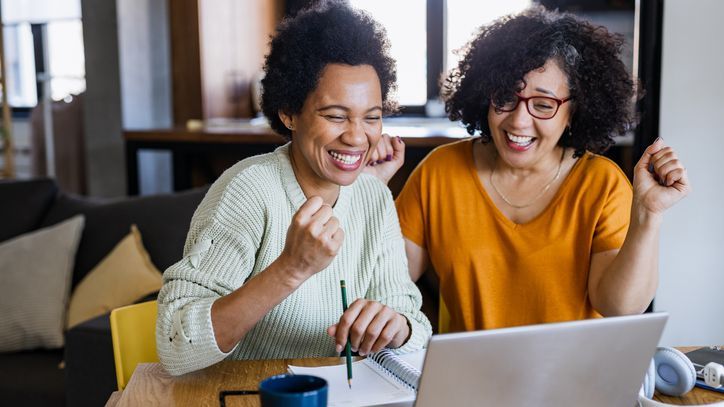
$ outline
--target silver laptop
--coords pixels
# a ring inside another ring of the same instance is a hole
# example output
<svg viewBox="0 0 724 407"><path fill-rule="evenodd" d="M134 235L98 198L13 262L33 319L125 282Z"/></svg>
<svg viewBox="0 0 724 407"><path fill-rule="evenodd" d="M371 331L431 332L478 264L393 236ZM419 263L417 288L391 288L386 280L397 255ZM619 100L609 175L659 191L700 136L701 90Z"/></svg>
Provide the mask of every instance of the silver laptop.
<svg viewBox="0 0 724 407"><path fill-rule="evenodd" d="M415 407L463 406L494 406L498 407L539 406L561 407L570 406L605 407L629 407L635 405L639 388L659 341L668 316L664 313L649 314L461 333L436 335L431 338L426 354Z"/></svg>

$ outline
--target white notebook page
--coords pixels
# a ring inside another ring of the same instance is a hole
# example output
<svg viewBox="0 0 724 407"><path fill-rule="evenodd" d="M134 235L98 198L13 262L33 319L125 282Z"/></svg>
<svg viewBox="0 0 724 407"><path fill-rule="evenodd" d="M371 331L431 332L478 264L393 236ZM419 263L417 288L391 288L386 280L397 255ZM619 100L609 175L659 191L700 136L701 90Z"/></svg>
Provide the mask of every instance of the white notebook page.
<svg viewBox="0 0 724 407"><path fill-rule="evenodd" d="M328 406L332 407L347 406L367 406L391 403L414 401L416 395L413 390L389 376L374 368L372 362L365 360L353 362L353 372L352 389L348 387L346 364L320 367L309 367L289 366L289 371L295 374L305 374L317 376L326 379L329 385Z"/></svg>

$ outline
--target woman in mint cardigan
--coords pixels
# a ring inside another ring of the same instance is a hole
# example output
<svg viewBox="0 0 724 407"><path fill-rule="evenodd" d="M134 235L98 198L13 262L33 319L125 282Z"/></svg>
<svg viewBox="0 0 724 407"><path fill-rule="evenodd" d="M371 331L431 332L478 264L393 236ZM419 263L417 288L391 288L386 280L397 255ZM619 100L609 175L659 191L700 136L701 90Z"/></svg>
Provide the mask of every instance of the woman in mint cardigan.
<svg viewBox="0 0 724 407"><path fill-rule="evenodd" d="M174 376L206 367L225 359L253 359L338 356L349 335L353 349L364 355L388 347L400 352L422 349L431 334L430 324L420 310L422 296L408 275L404 246L392 197L387 187L374 176L361 173L381 136L383 114L395 108L389 97L395 85L395 68L384 32L371 17L338 2L303 11L280 24L265 65L262 107L273 129L291 140L272 153L246 159L231 167L215 182L194 214L182 259L164 272L164 285L158 297L157 346L161 363ZM342 313L340 280L346 280L349 299L354 299L346 312Z"/></svg>

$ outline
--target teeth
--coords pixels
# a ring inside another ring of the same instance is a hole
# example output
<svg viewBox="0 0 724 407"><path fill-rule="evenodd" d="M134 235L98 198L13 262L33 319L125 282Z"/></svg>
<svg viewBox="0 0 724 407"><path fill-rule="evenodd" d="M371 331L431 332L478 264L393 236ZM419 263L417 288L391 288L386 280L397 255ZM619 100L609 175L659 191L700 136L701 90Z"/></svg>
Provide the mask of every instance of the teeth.
<svg viewBox="0 0 724 407"><path fill-rule="evenodd" d="M356 163L361 158L361 154L357 155L352 155L340 154L330 150L329 154L336 160L345 164L350 165Z"/></svg>
<svg viewBox="0 0 724 407"><path fill-rule="evenodd" d="M533 139L533 137L525 136L516 136L506 132L506 135L508 139L516 143L516 144L525 145L531 143Z"/></svg>

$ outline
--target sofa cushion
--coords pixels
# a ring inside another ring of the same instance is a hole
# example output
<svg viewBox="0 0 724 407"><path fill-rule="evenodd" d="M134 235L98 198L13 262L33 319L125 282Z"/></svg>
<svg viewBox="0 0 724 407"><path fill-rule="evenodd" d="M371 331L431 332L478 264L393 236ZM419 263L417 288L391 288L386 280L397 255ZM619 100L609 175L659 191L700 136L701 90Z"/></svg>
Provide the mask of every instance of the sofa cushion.
<svg viewBox="0 0 724 407"><path fill-rule="evenodd" d="M59 407L65 405L65 373L62 367L63 350L36 350L26 352L6 353L0 354L0 406L28 406Z"/></svg>
<svg viewBox="0 0 724 407"><path fill-rule="evenodd" d="M86 223L79 247L73 277L73 287L77 286L84 276L103 259L128 232L131 225L135 223L144 237L145 246L154 264L159 270L163 270L181 258L185 239L192 215L206 193L207 187L173 194L126 198L118 200L97 200L70 195L62 194L42 221L42 225L50 225L77 214L85 214Z"/></svg>
<svg viewBox="0 0 724 407"><path fill-rule="evenodd" d="M117 390L117 385L110 328L109 314L106 314L75 326L66 333L65 359L67 406L79 407L103 406L113 391Z"/></svg>
<svg viewBox="0 0 724 407"><path fill-rule="evenodd" d="M58 190L54 181L50 179L38 179L26 181L0 181L0 229L0 242L10 239L38 228L42 220L56 197Z"/></svg>
<svg viewBox="0 0 724 407"><path fill-rule="evenodd" d="M159 291L162 285L162 276L158 269L153 265L147 252L144 248L141 236L136 226L132 224L130 233L120 241L112 251L81 281L72 294L68 310L68 328L79 323L110 312L112 309L128 305L147 295Z"/></svg>
<svg viewBox="0 0 724 407"><path fill-rule="evenodd" d="M76 250L83 226L83 216L76 216L55 226L41 229L15 238L0 244L0 351L13 351L40 348L52 349L62 347L67 303L70 289L70 275L73 266Z"/></svg>

